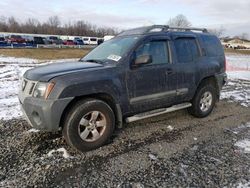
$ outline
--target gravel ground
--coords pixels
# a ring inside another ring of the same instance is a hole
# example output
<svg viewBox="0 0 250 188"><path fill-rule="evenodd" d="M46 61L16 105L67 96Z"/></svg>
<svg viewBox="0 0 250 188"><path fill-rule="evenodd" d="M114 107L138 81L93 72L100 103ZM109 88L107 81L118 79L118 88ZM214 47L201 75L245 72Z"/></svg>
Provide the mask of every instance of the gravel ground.
<svg viewBox="0 0 250 188"><path fill-rule="evenodd" d="M116 132L108 145L96 150L81 154L74 151L66 144L60 133L47 133L28 131L31 129L25 120L15 119L0 122L0 187L115 187L138 187L225 187L250 186L250 153L245 153L239 148L235 146L236 142L243 139L250 138L250 126L247 126L250 121L250 109L233 102L221 101L209 117L202 119L195 118L187 114L186 110L176 112L126 125L124 129Z"/></svg>

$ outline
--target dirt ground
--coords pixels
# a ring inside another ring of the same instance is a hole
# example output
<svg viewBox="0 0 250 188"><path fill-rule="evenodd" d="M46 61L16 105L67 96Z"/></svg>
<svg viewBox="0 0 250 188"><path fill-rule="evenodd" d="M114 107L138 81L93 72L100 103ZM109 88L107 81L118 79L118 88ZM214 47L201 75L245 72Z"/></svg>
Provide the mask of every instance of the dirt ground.
<svg viewBox="0 0 250 188"><path fill-rule="evenodd" d="M250 155L242 151L234 145L238 140L250 138L250 126L246 126L250 119L250 109L233 102L220 101L211 115L203 119L198 119L191 116L184 110L126 125L123 129L116 132L110 143L99 149L81 154L74 151L66 144L60 133L45 133L28 131L31 127L23 120L1 121L0 126L0 187L70 187L122 187L127 188L136 187L223 187L250 186ZM62 151L55 151L51 156L49 151L64 148L68 151L64 159Z"/></svg>

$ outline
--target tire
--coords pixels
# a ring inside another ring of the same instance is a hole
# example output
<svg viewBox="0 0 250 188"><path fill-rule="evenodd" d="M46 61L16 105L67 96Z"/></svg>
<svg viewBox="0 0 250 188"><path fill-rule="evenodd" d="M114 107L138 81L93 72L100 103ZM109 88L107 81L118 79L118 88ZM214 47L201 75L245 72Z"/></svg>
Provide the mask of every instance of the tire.
<svg viewBox="0 0 250 188"><path fill-rule="evenodd" d="M213 85L208 83L204 83L199 87L198 88L196 93L192 101L191 100L192 106L188 110L189 113L194 116L199 118L203 118L208 116L213 110L215 106L216 100L216 89Z"/></svg>
<svg viewBox="0 0 250 188"><path fill-rule="evenodd" d="M67 143L79 151L83 152L95 149L100 147L104 145L110 138L114 130L115 124L115 117L113 112L109 105L104 102L100 100L92 99L87 100L79 101L69 111L67 115L63 124L63 135Z"/></svg>

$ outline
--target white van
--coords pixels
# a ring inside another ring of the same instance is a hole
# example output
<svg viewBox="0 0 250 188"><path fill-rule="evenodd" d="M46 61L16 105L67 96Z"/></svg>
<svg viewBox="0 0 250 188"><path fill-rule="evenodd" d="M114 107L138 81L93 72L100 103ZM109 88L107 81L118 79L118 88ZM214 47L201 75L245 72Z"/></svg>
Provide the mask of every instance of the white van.
<svg viewBox="0 0 250 188"><path fill-rule="evenodd" d="M111 35L108 35L104 36L104 41L110 40L111 39L115 37L116 36Z"/></svg>
<svg viewBox="0 0 250 188"><path fill-rule="evenodd" d="M96 37L82 37L82 38L84 45L98 45L98 38Z"/></svg>
<svg viewBox="0 0 250 188"><path fill-rule="evenodd" d="M90 37L82 37L82 38L84 45L89 45L90 43L89 44Z"/></svg>
<svg viewBox="0 0 250 188"><path fill-rule="evenodd" d="M98 42L98 38L96 37L90 37L89 42L90 45L97 45L98 44L97 40Z"/></svg>

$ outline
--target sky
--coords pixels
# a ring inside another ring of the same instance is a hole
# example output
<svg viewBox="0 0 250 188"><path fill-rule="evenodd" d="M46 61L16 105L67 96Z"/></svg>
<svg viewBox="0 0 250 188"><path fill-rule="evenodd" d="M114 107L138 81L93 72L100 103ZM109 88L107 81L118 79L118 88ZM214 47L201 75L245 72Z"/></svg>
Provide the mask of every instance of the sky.
<svg viewBox="0 0 250 188"><path fill-rule="evenodd" d="M11 16L17 17L18 21L24 22L28 18L35 18L42 22L48 20L49 17L57 15L63 23L74 22L80 20L84 20L99 26L103 26L114 27L120 29L126 29L145 25L160 24L166 24L169 19L174 17L179 14L185 15L194 27L220 28L222 26L225 30L227 35L239 35L246 32L250 37L250 0L166 0L0 0L0 16L10 17Z"/></svg>

